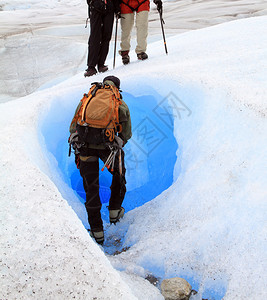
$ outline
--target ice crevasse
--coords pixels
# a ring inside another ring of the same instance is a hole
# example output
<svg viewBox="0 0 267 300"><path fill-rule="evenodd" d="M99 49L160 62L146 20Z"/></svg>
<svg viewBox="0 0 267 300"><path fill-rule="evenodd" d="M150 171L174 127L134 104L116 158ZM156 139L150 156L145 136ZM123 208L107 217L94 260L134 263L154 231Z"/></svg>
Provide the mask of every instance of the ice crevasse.
<svg viewBox="0 0 267 300"><path fill-rule="evenodd" d="M132 127L133 136L126 145L124 149L125 153L126 178L127 182L127 192L123 204L126 212L144 204L154 198L169 187L173 183L174 177L174 167L176 163L178 145L173 133L174 125L171 102L177 99L172 99L176 95L168 94L165 96L160 95L151 87L143 96L136 96L126 92L122 92L123 98L129 107L131 115ZM69 96L69 99L61 99L58 97L52 102L48 112L41 124L41 131L53 165L57 170L61 178L60 182L64 182L73 189L81 204L85 203L85 193L83 187L82 179L74 163L74 155L68 156L68 138L69 134L68 129L76 107L82 95L74 94ZM100 196L103 208L102 214L104 221L108 221L106 210L110 194L110 187L112 178L111 174L105 168L104 172L100 171L99 175L100 181ZM85 226L88 226L85 214L81 214L77 211ZM64 196L64 184L57 184L60 191ZM68 200L71 206L73 201L78 201L70 198ZM100 161L100 169L104 163ZM191 114L189 108L187 114ZM83 209L79 206L79 210Z"/></svg>

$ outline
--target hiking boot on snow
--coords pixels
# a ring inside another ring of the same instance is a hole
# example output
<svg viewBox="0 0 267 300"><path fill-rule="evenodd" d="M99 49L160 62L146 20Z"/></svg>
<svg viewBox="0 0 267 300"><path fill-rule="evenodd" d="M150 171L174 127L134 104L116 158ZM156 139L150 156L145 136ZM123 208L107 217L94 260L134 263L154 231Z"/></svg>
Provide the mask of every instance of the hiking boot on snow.
<svg viewBox="0 0 267 300"><path fill-rule="evenodd" d="M109 211L110 223L114 224L118 222L124 215L125 210L122 206L120 209L116 209L114 210L110 209Z"/></svg>
<svg viewBox="0 0 267 300"><path fill-rule="evenodd" d="M127 51L120 51L120 53L122 57L122 61L124 65L129 64L130 60L129 53L128 49Z"/></svg>
<svg viewBox="0 0 267 300"><path fill-rule="evenodd" d="M102 245L104 241L104 233L103 229L97 229L93 230L90 230L90 236L95 239L95 240L98 244Z"/></svg>
<svg viewBox="0 0 267 300"><path fill-rule="evenodd" d="M144 60L148 59L148 55L144 52L140 52L142 53L138 53L137 56L138 60Z"/></svg>
<svg viewBox="0 0 267 300"><path fill-rule="evenodd" d="M108 66L104 65L99 65L98 67L98 71L101 73L108 71Z"/></svg>
<svg viewBox="0 0 267 300"><path fill-rule="evenodd" d="M97 72L95 68L93 67L87 67L89 68L85 71L84 75L85 77L89 77L96 74Z"/></svg>

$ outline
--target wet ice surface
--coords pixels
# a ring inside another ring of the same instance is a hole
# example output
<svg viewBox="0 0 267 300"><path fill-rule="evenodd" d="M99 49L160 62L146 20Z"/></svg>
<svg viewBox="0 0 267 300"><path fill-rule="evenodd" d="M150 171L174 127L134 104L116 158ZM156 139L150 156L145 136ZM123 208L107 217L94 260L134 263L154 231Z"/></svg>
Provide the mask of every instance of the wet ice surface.
<svg viewBox="0 0 267 300"><path fill-rule="evenodd" d="M26 5L24 1L16 1L11 3L7 1L2 1L0 15L0 51L1 55L0 72L0 102L5 102L31 93L39 89L43 89L66 79L71 75L80 74L86 67L88 31L84 26L87 15L87 8L86 1L49 1L45 3L31 0ZM219 1L215 0L197 1L164 1L164 11L165 29L167 38L175 34L205 27L236 19L262 15L266 14L266 1L249 1L245 0L235 1ZM162 39L159 18L155 5L151 2L151 10L149 20L149 35L148 42ZM111 69L113 54L113 41L112 39L108 63ZM117 56L117 66L121 65L120 58ZM136 42L132 38L132 50Z"/></svg>

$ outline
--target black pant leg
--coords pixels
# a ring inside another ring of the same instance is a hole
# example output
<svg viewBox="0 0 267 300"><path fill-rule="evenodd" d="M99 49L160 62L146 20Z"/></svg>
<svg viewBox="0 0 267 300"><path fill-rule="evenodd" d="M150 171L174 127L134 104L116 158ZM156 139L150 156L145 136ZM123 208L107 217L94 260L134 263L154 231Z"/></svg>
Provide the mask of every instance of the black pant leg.
<svg viewBox="0 0 267 300"><path fill-rule="evenodd" d="M102 36L101 40L101 44L98 61L98 65L100 66L104 65L105 62L108 54L109 48L109 44L112 36L112 32L114 19L114 12L109 12L107 15L103 16L102 20L103 20L102 32L101 36Z"/></svg>
<svg viewBox="0 0 267 300"><path fill-rule="evenodd" d="M98 63L99 56L101 48L102 30L102 15L96 11L92 10L90 14L90 36L88 42L88 54L87 65L91 67L95 67Z"/></svg>
<svg viewBox="0 0 267 300"><path fill-rule="evenodd" d="M86 199L85 206L87 211L88 217L88 221L90 225L91 230L103 230L103 224L100 211L102 206L99 195L99 164L97 156L95 161L86 162L82 161L80 163L80 173L83 179L83 183L86 194Z"/></svg>
<svg viewBox="0 0 267 300"><path fill-rule="evenodd" d="M126 190L126 180L125 175L126 171L124 161L124 152L125 151L121 150L122 173L123 174L120 174L119 167L119 151L117 154L115 160L114 169L113 173L109 168L109 172L113 175L112 182L110 189L111 189L111 194L109 202L109 209L119 209L121 206L125 196ZM106 150L102 151L104 152L100 152L100 159L104 161L105 161L107 156L111 152L106 152Z"/></svg>

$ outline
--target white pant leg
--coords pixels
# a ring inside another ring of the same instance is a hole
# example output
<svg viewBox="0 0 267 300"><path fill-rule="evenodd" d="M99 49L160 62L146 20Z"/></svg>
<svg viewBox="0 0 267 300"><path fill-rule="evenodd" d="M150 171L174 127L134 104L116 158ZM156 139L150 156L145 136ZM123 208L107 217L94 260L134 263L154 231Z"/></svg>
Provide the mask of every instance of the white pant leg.
<svg viewBox="0 0 267 300"><path fill-rule="evenodd" d="M130 13L126 14L122 14L121 17L121 42L120 47L121 45L121 50L119 51L125 51L130 50L130 45L131 33L134 23L134 13Z"/></svg>
<svg viewBox="0 0 267 300"><path fill-rule="evenodd" d="M137 54L142 52L146 52L147 46L148 27L148 11L142 11L136 14L136 21L137 39L137 45L135 50Z"/></svg>

